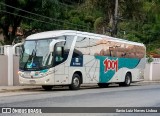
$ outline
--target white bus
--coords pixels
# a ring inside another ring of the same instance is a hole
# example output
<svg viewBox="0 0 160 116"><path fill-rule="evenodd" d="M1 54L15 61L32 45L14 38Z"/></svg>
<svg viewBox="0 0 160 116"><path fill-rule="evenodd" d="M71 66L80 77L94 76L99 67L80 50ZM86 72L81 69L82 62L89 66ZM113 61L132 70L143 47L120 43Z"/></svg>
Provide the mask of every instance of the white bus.
<svg viewBox="0 0 160 116"><path fill-rule="evenodd" d="M19 75L19 80L20 84L27 85L42 85L42 88L46 90L51 90L53 86L60 85L68 85L70 89L75 90L79 89L81 84L86 84L97 83L101 87L106 87L112 83L117 83L122 86L129 86L130 83L139 81L143 78L145 63L145 48L144 44L129 41L112 37L109 36L77 31L67 30L62 30L58 31L51 31L34 34L27 37L25 41L22 45L22 51L20 56Z"/></svg>

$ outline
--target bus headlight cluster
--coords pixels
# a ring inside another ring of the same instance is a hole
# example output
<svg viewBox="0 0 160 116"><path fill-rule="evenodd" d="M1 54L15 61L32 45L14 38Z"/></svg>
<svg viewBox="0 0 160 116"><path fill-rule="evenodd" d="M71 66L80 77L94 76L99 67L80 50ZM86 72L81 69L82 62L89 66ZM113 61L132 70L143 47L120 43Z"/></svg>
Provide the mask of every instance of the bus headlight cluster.
<svg viewBox="0 0 160 116"><path fill-rule="evenodd" d="M47 74L43 73L38 74L41 76L45 76Z"/></svg>
<svg viewBox="0 0 160 116"><path fill-rule="evenodd" d="M42 76L46 76L49 75L53 73L52 71L48 71L45 73L41 73L38 75Z"/></svg>
<svg viewBox="0 0 160 116"><path fill-rule="evenodd" d="M18 74L19 76L23 77L25 75L23 73L19 71Z"/></svg>
<svg viewBox="0 0 160 116"><path fill-rule="evenodd" d="M47 76L49 74L47 73L41 73L38 75L43 76Z"/></svg>

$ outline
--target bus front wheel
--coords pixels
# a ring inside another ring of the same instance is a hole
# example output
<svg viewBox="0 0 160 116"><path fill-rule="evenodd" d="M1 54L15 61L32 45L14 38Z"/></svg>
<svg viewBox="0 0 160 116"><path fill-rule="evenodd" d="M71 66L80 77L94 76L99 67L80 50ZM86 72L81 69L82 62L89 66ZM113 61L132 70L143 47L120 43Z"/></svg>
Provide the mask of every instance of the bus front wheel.
<svg viewBox="0 0 160 116"><path fill-rule="evenodd" d="M80 82L80 76L78 74L74 74L72 78L72 82L70 86L69 84L69 88L72 90L78 90L80 88L80 84L81 80Z"/></svg>
<svg viewBox="0 0 160 116"><path fill-rule="evenodd" d="M53 86L49 85L42 85L42 88L47 91L48 91L52 90Z"/></svg>

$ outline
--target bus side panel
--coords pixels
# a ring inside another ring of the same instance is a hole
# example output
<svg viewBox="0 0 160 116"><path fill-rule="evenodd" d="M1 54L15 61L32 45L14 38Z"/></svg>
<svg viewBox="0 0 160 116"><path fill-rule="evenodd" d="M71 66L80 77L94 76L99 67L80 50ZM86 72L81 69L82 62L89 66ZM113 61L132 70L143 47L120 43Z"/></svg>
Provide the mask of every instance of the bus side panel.
<svg viewBox="0 0 160 116"><path fill-rule="evenodd" d="M124 78L128 68L128 70L130 70L136 68L136 67L139 63L141 61L137 58L119 58L113 57L99 56L95 56L97 60L98 58L100 61L100 77L99 82L101 83L114 82L110 79L114 78L112 77L117 78ZM127 68L126 69L126 72L125 69L123 70L122 70L123 68ZM120 79L118 79L120 80L122 80ZM124 77L121 77L122 76ZM125 79L122 79L123 80Z"/></svg>
<svg viewBox="0 0 160 116"><path fill-rule="evenodd" d="M134 78L131 80L134 82L144 80L144 71L146 62L146 58L142 58L137 66L134 70L133 74L135 74Z"/></svg>
<svg viewBox="0 0 160 116"><path fill-rule="evenodd" d="M131 70L132 78L132 82L135 82L140 80L140 76L139 75L140 69L136 68Z"/></svg>
<svg viewBox="0 0 160 116"><path fill-rule="evenodd" d="M126 73L129 72L131 72L132 78L132 82L136 82L139 81L144 80L144 74L145 62L145 58L142 58L139 62L135 68L133 68L126 66L122 68L119 69L118 72L117 71L113 77L109 82L124 82ZM134 62L135 64L136 63L131 57L129 62L125 61L124 63L126 63L126 64L131 66L131 64L132 66ZM131 62L132 62L132 64L130 63Z"/></svg>
<svg viewBox="0 0 160 116"><path fill-rule="evenodd" d="M85 69L85 82L83 83L99 83L100 68L100 61L94 58L96 57L89 55L84 55L83 58L84 56L84 61L83 66Z"/></svg>
<svg viewBox="0 0 160 116"><path fill-rule="evenodd" d="M54 77L55 81L54 79L55 83L55 85L61 85L68 84L69 83L68 79L69 77L68 76L68 72L67 74L68 70L68 67L65 67L65 64L64 63L57 65L55 68L55 73Z"/></svg>
<svg viewBox="0 0 160 116"><path fill-rule="evenodd" d="M73 83L72 82L72 78L74 73L79 72L82 74L82 79L84 84L85 78L85 69L82 67L76 67L72 66L70 67L69 68L69 84Z"/></svg>
<svg viewBox="0 0 160 116"><path fill-rule="evenodd" d="M83 77L83 83L105 83L120 82L124 82L125 76L127 72L131 72L132 76L132 81L139 81L140 79L139 72L143 65L140 60L141 59L135 58L119 58L103 56L96 56L84 55L83 58L83 65L82 65L79 67L75 66L71 66L69 73L71 75L68 77L73 77L71 76L75 73L73 72L79 71L82 73ZM68 81L71 82L71 81L72 80Z"/></svg>
<svg viewBox="0 0 160 116"><path fill-rule="evenodd" d="M125 78L126 72L129 71L131 72L132 71L127 69L129 68L122 68L118 70L108 82L109 83L122 82L124 82Z"/></svg>
<svg viewBox="0 0 160 116"><path fill-rule="evenodd" d="M88 55L83 55L83 60L78 60L77 58L73 59L72 58L71 64L69 68L69 77L72 77L75 72L77 72L77 71L82 73L83 83L99 83L99 74L100 70L99 65L100 67L100 61L94 58L96 57ZM70 78L69 82L71 83L72 79ZM82 61L84 62L81 62Z"/></svg>

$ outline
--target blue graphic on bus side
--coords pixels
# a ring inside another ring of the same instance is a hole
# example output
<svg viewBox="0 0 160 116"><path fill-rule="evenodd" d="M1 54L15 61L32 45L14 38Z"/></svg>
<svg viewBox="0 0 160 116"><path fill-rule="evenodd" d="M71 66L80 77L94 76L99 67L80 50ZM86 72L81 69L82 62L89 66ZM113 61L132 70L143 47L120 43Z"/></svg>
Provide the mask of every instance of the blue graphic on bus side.
<svg viewBox="0 0 160 116"><path fill-rule="evenodd" d="M79 57L72 58L70 66L81 67L83 66L83 56L79 56Z"/></svg>
<svg viewBox="0 0 160 116"><path fill-rule="evenodd" d="M100 73L99 82L101 83L105 83L109 81L119 69L124 68L132 69L136 67L139 64L140 60L141 59L135 58L118 58L112 57L100 56L96 56L94 57L100 61Z"/></svg>

